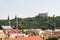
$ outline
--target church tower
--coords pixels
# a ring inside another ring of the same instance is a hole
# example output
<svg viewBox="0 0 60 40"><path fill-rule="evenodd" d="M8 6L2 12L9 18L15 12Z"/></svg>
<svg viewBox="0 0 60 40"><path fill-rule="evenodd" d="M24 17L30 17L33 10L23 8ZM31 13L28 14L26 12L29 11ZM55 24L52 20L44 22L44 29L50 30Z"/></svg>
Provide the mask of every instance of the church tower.
<svg viewBox="0 0 60 40"><path fill-rule="evenodd" d="M7 19L8 23L7 23L9 27L10 25L10 19L8 14L8 21Z"/></svg>
<svg viewBox="0 0 60 40"><path fill-rule="evenodd" d="M18 22L16 14L15 17L15 29L18 29Z"/></svg>

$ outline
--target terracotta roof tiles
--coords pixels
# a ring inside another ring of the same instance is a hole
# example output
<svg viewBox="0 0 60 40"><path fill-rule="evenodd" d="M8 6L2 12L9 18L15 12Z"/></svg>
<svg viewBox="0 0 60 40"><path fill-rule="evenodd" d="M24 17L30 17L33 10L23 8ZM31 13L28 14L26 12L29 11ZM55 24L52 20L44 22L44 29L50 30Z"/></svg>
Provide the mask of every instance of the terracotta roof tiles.
<svg viewBox="0 0 60 40"><path fill-rule="evenodd" d="M43 40L41 37L37 36L29 36L31 37L27 37L15 38L11 38L7 40Z"/></svg>

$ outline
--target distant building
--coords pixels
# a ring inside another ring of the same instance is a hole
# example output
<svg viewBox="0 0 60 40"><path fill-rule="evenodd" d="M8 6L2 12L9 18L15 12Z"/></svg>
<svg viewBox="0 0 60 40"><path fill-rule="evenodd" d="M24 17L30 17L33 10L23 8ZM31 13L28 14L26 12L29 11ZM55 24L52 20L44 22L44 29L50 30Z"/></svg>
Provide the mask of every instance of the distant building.
<svg viewBox="0 0 60 40"><path fill-rule="evenodd" d="M4 25L4 27L1 23L0 27L0 31L2 29L3 30L4 29L8 30L6 29L12 29L10 22L10 19L8 14L7 25Z"/></svg>
<svg viewBox="0 0 60 40"><path fill-rule="evenodd" d="M2 26L1 25L2 29L7 29L5 30L12 29L12 27L10 26Z"/></svg>
<svg viewBox="0 0 60 40"><path fill-rule="evenodd" d="M16 15L13 23L15 24L12 26L11 25L11 21L9 17L9 14L8 16L7 23L6 24L8 25L4 25L0 24L0 30L3 29L18 29L18 22L17 17Z"/></svg>
<svg viewBox="0 0 60 40"><path fill-rule="evenodd" d="M55 28L54 33L56 36L56 37L60 38L60 29L56 29Z"/></svg>
<svg viewBox="0 0 60 40"><path fill-rule="evenodd" d="M48 13L39 13L38 16L48 16Z"/></svg>
<svg viewBox="0 0 60 40"><path fill-rule="evenodd" d="M0 24L0 38L5 38L5 40L8 38L14 38L21 35L20 33L19 35L17 34L21 31L16 29L18 29L18 23L17 16L15 16L15 18L14 25L15 23L14 27L11 26L11 22L12 23L9 17L9 14L8 17L6 24L8 25L4 25Z"/></svg>

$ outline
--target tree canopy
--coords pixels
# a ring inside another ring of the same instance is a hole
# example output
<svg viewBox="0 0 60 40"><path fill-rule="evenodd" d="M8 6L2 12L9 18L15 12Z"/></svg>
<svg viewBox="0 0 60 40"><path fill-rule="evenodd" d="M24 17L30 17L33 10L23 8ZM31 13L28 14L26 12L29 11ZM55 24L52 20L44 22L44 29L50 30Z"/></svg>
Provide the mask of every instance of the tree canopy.
<svg viewBox="0 0 60 40"><path fill-rule="evenodd" d="M55 16L57 17L52 16L54 17L46 16L37 16L35 17L22 18L18 18L18 25L19 29L24 29L29 28L27 29L32 28L36 28L47 29L51 29L60 28L60 16ZM7 25L7 20L0 20L0 24L5 25ZM9 20L11 21L11 26L14 26L14 19Z"/></svg>

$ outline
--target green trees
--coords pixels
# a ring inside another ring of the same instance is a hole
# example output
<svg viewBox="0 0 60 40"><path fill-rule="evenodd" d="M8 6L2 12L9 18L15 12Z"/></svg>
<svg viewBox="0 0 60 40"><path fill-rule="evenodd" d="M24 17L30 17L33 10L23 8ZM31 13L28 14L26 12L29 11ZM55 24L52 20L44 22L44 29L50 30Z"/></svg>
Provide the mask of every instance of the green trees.
<svg viewBox="0 0 60 40"><path fill-rule="evenodd" d="M45 29L50 28L48 29L60 28L60 16L55 17L43 16L38 16L34 17L30 18L31 17L27 18L18 18L18 23L19 29L23 29L26 28L24 29L29 28L38 28ZM5 25L7 25L7 20L0 20L0 24ZM14 26L14 19L9 20L11 21L11 25Z"/></svg>
<svg viewBox="0 0 60 40"><path fill-rule="evenodd" d="M54 37L46 39L47 40L58 40L58 38L57 37Z"/></svg>

